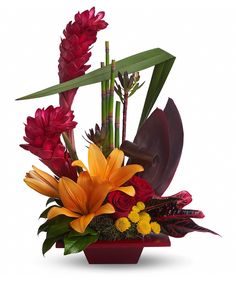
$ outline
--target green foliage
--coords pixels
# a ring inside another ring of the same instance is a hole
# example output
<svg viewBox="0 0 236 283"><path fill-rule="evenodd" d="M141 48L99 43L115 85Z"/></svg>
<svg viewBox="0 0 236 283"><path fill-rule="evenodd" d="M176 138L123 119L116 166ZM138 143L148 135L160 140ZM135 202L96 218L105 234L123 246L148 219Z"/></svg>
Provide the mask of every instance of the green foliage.
<svg viewBox="0 0 236 283"><path fill-rule="evenodd" d="M43 254L45 254L54 244L57 241L64 238L65 235L72 231L71 226L70 228L69 223L74 219L63 215L60 215L52 219L48 220L40 226L38 230L38 234L42 232L46 232L46 238L43 244L42 249Z"/></svg>
<svg viewBox="0 0 236 283"><path fill-rule="evenodd" d="M65 132L62 134L65 144L66 144L66 148L68 149L70 156L72 160L72 161L77 160L79 159L75 150L74 150L69 138L67 134ZM80 171L81 173L81 170Z"/></svg>
<svg viewBox="0 0 236 283"><path fill-rule="evenodd" d="M47 215L49 211L51 208L52 207L54 206L51 206L47 208L40 214L39 218L47 218Z"/></svg>
<svg viewBox="0 0 236 283"><path fill-rule="evenodd" d="M157 66L161 65L164 63L175 59L174 56L159 48L153 49L136 54L123 59L116 62L116 67L115 76L117 76L118 72L123 73L126 71L129 73L137 72L156 65ZM109 65L102 68L97 69L82 76L72 80L53 86L37 92L31 94L17 99L17 100L21 100L37 98L51 95L56 93L60 93L71 89L80 87L92 84L101 82L110 79L111 67Z"/></svg>
<svg viewBox="0 0 236 283"><path fill-rule="evenodd" d="M51 203L55 201L55 198L51 197L49 198L48 199L46 203L46 206Z"/></svg>
<svg viewBox="0 0 236 283"><path fill-rule="evenodd" d="M50 225L48 226L47 233L47 238L52 238L56 237L61 236L70 231L71 231L71 227L69 225L70 222L74 220L75 219L62 215L60 215L50 220Z"/></svg>
<svg viewBox="0 0 236 283"><path fill-rule="evenodd" d="M57 237L53 238L46 238L44 242L43 241L42 250L43 255L45 255L46 252L50 250L55 243L59 240L60 240L60 237Z"/></svg>
<svg viewBox="0 0 236 283"><path fill-rule="evenodd" d="M47 232L47 230L50 225L50 220L45 221L41 226L40 224L40 227L38 229L37 235L38 234L40 234L42 232Z"/></svg>
<svg viewBox="0 0 236 283"><path fill-rule="evenodd" d="M52 219L48 220L39 227L38 233L42 232L46 232L46 238L44 241L42 248L43 255L59 240L63 240L65 248L63 253L66 255L71 253L75 253L79 252L83 250L90 244L98 240L98 233L90 228L87 228L84 233L79 233L71 229L69 223L74 219L63 215L60 215Z"/></svg>
<svg viewBox="0 0 236 283"><path fill-rule="evenodd" d="M140 120L139 127L140 127L147 118L151 111L155 103L164 84L175 60L175 57L171 56L173 57L159 64L156 64L154 68L151 80L144 104L143 109Z"/></svg>
<svg viewBox="0 0 236 283"><path fill-rule="evenodd" d="M132 96L135 92L143 86L144 82L140 85L139 83L140 75L139 77L139 72L132 73L129 77L128 72L124 72L123 76L119 71L118 74L119 82L115 81L115 82L116 85L114 89L123 104L124 104L124 93L128 93L128 97Z"/></svg>
<svg viewBox="0 0 236 283"><path fill-rule="evenodd" d="M46 206L51 203L54 202L56 202L58 205L63 206L63 205L60 199L50 197L47 201L46 204Z"/></svg>
<svg viewBox="0 0 236 283"><path fill-rule="evenodd" d="M116 69L114 74L117 78L118 72L123 73L127 70L127 73L134 73L145 69L150 67L155 66L144 105L140 121L139 126L140 127L150 113L159 94L166 80L174 62L175 58L174 56L159 48L153 49L136 54L116 62ZM111 75L111 66L109 65L102 68L100 68L82 76L66 82L45 89L31 94L17 99L17 100L21 100L37 98L51 95L56 93L60 93L71 89L80 87L104 81L109 80Z"/></svg>
<svg viewBox="0 0 236 283"><path fill-rule="evenodd" d="M84 233L79 233L75 231L73 231L68 234L64 237L64 244L65 246L64 251L64 255L68 255L68 254L81 252L83 250L89 245L97 241L98 239L98 235L95 231L88 227Z"/></svg>

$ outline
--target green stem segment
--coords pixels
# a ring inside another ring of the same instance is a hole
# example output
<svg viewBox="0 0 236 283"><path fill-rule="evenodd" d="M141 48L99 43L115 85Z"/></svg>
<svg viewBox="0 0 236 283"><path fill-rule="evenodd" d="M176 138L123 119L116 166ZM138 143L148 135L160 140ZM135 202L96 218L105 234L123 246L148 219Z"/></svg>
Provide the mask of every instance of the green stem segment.
<svg viewBox="0 0 236 283"><path fill-rule="evenodd" d="M114 102L114 93L115 75L115 60L112 60L111 69L111 76L110 85L110 89L109 94L110 92L109 99L109 103L108 120L108 127L109 145L109 150L112 150L114 147L114 135L113 120Z"/></svg>
<svg viewBox="0 0 236 283"><path fill-rule="evenodd" d="M101 83L101 91L102 107L102 113L101 117L102 123L102 127L105 128L106 126L107 109L107 105L106 88L106 83L107 82L103 81ZM101 62L101 67L102 69L105 65L104 62Z"/></svg>
<svg viewBox="0 0 236 283"><path fill-rule="evenodd" d="M106 97L104 103L104 108L106 108L105 117L104 116L105 133L106 137L103 148L103 152L106 156L109 150L109 144L110 140L109 135L109 99L110 93L109 80L105 80L107 81L104 81L104 96ZM106 41L105 44L105 64L107 67L110 63L109 45L109 41Z"/></svg>
<svg viewBox="0 0 236 283"><path fill-rule="evenodd" d="M65 133L62 133L63 138L67 149L71 158L72 161L77 160L79 159L77 155L76 150L74 149L68 136L67 133L63 132ZM77 167L77 171L80 173L84 170L80 167Z"/></svg>
<svg viewBox="0 0 236 283"><path fill-rule="evenodd" d="M105 84L106 92L107 107L106 105L107 109L106 118L106 124L108 124L108 117L109 113L108 115L109 109L109 101L110 91L109 80L106 80ZM105 44L105 61L107 67L110 63L109 45L109 41L106 41Z"/></svg>
<svg viewBox="0 0 236 283"><path fill-rule="evenodd" d="M109 51L110 53L109 48L109 41L105 41L105 51L106 61L106 65L107 67L110 63L110 56Z"/></svg>
<svg viewBox="0 0 236 283"><path fill-rule="evenodd" d="M120 146L120 107L121 103L118 101L116 102L115 115L115 148L119 148Z"/></svg>
<svg viewBox="0 0 236 283"><path fill-rule="evenodd" d="M126 137L126 132L127 116L128 101L128 97L129 93L127 92L125 92L124 95L123 111L123 122L122 137L122 144L125 141Z"/></svg>

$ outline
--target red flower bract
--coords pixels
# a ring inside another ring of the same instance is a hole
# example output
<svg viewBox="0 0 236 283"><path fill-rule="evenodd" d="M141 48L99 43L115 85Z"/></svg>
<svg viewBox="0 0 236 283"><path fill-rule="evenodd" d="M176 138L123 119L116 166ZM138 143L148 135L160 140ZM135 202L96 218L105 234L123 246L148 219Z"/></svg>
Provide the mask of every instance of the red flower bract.
<svg viewBox="0 0 236 283"><path fill-rule="evenodd" d="M126 217L127 217L133 206L139 201L145 202L151 199L152 199L155 194L155 193L151 186L143 179L137 176L133 176L127 183L126 185L131 185L134 187L135 191L135 196L133 197L127 195L120 191L116 191L112 192L108 195L108 202L110 202L114 207L116 212L114 213L115 218Z"/></svg>
<svg viewBox="0 0 236 283"><path fill-rule="evenodd" d="M90 48L91 45L96 42L97 36L97 32L101 30L106 28L108 24L103 20L102 20L105 14L104 12L100 12L95 15L95 9L94 6L91 10L87 10L81 13L79 12L74 16L75 21L68 23L64 32L65 37L61 41L60 47L59 70L59 77L61 83L75 78L84 75L86 70L91 66L85 64L89 59L91 55ZM60 94L60 105L64 108L70 109L77 89L71 89L73 90L66 91Z"/></svg>
<svg viewBox="0 0 236 283"><path fill-rule="evenodd" d="M60 140L60 135L66 131L71 130L75 127L77 123L73 121L74 116L72 111L65 112L64 108L58 107L54 108L53 106L50 106L46 109L38 109L35 114L35 117L27 117L27 123L25 126L25 135L24 140L28 143L20 145L23 148L38 156L42 162L46 164L58 177L65 176L69 177L76 180L76 169L71 166L71 161L68 153L63 145Z"/></svg>

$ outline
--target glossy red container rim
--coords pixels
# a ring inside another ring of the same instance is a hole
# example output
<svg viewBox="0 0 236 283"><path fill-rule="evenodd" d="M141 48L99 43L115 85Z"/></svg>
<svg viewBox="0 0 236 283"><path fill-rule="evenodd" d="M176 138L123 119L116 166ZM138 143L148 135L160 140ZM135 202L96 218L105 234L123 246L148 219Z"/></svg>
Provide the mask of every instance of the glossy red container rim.
<svg viewBox="0 0 236 283"><path fill-rule="evenodd" d="M88 246L86 249L107 248L125 248L132 247L136 248L151 247L167 247L172 245L168 236L164 234L157 234L159 235L155 235L155 238L151 238L135 239L129 239L112 241L104 240L99 240L96 242ZM63 241L57 241L56 246L56 248L64 248L64 244Z"/></svg>

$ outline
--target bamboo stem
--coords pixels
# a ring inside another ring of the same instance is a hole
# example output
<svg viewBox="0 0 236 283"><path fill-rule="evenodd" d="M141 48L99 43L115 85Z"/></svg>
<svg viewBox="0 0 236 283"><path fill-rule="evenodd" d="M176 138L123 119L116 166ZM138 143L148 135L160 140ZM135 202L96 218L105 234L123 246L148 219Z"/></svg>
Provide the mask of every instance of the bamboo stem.
<svg viewBox="0 0 236 283"><path fill-rule="evenodd" d="M105 63L106 61L106 66L110 64L110 60L109 47L109 41L105 41L105 51L106 59Z"/></svg>
<svg viewBox="0 0 236 283"><path fill-rule="evenodd" d="M112 60L111 69L111 76L110 85L110 89L109 94L110 92L109 99L109 105L108 122L108 129L109 135L108 133L109 139L109 150L112 150L114 147L114 134L113 121L114 103L114 92L115 74L115 60Z"/></svg>
<svg viewBox="0 0 236 283"><path fill-rule="evenodd" d="M126 138L126 132L127 116L128 100L128 94L127 90L124 94L123 112L123 122L122 137L122 142L124 142Z"/></svg>
<svg viewBox="0 0 236 283"><path fill-rule="evenodd" d="M101 113L102 111L101 115L102 127L105 128L106 126L107 109L107 103L106 98L107 100L106 93L106 83L107 82L103 81L101 83L101 97L102 103L101 107L102 107ZM101 67L102 69L105 65L104 62L101 62Z"/></svg>
<svg viewBox="0 0 236 283"><path fill-rule="evenodd" d="M122 104L118 101L116 101L115 116L115 148L119 148L120 146L120 104Z"/></svg>
<svg viewBox="0 0 236 283"><path fill-rule="evenodd" d="M109 113L108 115L109 109L109 99L110 93L109 80L107 80L103 83L105 83L105 89L106 97L105 101L106 105L106 111L105 122L104 120L105 125L106 139L104 144L103 153L107 153L107 151L109 148L109 141L110 141L108 125L109 121ZM105 41L105 64L107 67L110 63L109 45L109 41Z"/></svg>
<svg viewBox="0 0 236 283"><path fill-rule="evenodd" d="M108 120L109 104L110 88L109 84L109 80L108 80L105 82L106 86L106 95L107 99L106 97L107 103L106 101L107 105L106 122L108 125ZM107 67L110 63L110 54L109 45L109 41L105 41L105 62Z"/></svg>

